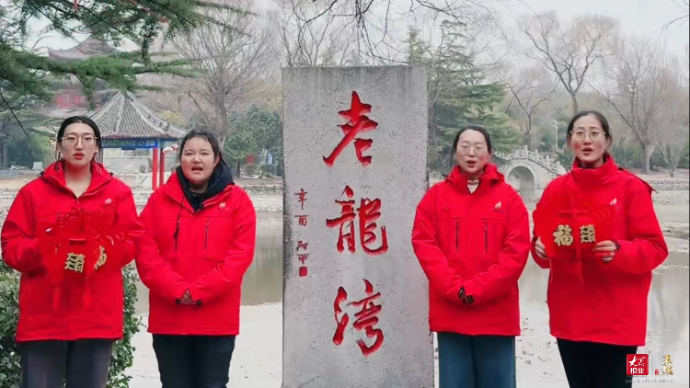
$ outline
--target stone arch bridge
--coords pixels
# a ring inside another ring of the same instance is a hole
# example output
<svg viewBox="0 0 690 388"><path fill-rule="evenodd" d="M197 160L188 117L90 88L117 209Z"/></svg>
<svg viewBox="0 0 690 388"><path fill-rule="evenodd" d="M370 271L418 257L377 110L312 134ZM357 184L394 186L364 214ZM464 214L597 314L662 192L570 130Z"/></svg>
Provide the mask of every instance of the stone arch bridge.
<svg viewBox="0 0 690 388"><path fill-rule="evenodd" d="M551 180L567 172L558 160L547 155L542 155L535 151L530 151L525 147L508 154L499 154L495 155L506 162L498 169L506 176L506 181L519 191L522 197L526 200L532 200L540 198L543 191Z"/></svg>

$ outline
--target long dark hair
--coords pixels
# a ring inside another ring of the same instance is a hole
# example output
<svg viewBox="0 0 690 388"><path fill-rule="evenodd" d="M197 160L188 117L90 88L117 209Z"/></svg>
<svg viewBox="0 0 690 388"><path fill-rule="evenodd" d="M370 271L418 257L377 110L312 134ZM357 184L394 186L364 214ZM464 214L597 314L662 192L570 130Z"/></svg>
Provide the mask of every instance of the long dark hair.
<svg viewBox="0 0 690 388"><path fill-rule="evenodd" d="M101 134L100 130L95 122L91 119L85 116L73 116L64 120L61 125L59 129L57 134L56 153L56 159L59 159L60 155L57 146L61 144L67 127L70 125L77 123L82 123L88 125L93 130L96 143L96 145L99 151L102 150L102 141Z"/></svg>

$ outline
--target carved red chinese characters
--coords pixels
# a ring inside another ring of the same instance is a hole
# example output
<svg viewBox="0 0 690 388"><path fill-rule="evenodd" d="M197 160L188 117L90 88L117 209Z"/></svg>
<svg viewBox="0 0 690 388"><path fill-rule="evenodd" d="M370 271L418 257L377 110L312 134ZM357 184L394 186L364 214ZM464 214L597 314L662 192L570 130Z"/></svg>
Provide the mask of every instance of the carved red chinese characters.
<svg viewBox="0 0 690 388"><path fill-rule="evenodd" d="M306 196L307 192L303 189L300 189L300 192L294 194L298 197L298 201L300 204L301 210L305 209L304 208L304 204L306 201Z"/></svg>
<svg viewBox="0 0 690 388"><path fill-rule="evenodd" d="M378 315L382 309L381 305L374 302L382 296L380 292L374 293L373 285L366 279L364 279L366 297L358 301L351 302L346 305L357 307L361 309L354 314L355 320L352 326L359 331L364 331L367 338L374 339L373 343L369 345L362 339L358 339L356 342L364 356L369 356L380 349L384 341L384 334L382 330L374 327L379 323ZM336 330L333 339L333 343L337 346L343 343L345 331L349 322L349 314L342 311L341 304L347 300L347 292L343 287L339 287L334 303L334 312L336 324Z"/></svg>
<svg viewBox="0 0 690 388"><path fill-rule="evenodd" d="M376 249L370 246L375 243L377 239L376 231L377 225L376 221L381 217L381 200L364 198L360 199L360 207L355 209L354 191L347 185L342 193L349 199L343 200L337 200L334 202L341 206L341 213L340 217L326 220L326 225L330 228L339 227L339 237L336 246L338 252L344 252L346 242L348 250L352 253L356 253L355 240L355 228L354 219L358 216L359 236L360 244L365 253L372 255L377 255L387 252L388 247L386 227L382 226L380 230L381 244Z"/></svg>
<svg viewBox="0 0 690 388"><path fill-rule="evenodd" d="M373 139L366 139L356 138L358 133L373 130L378 127L378 123L368 118L365 114L371 112L371 105L361 103L360 99L357 93L353 90L352 97L351 106L349 110L341 111L338 113L349 121L345 124L340 126L345 135L328 157L324 156L323 160L330 168L337 158L349 143L354 140L354 145L357 158L362 165L366 166L370 164L372 157L363 155L363 151L369 149L373 143Z"/></svg>
<svg viewBox="0 0 690 388"><path fill-rule="evenodd" d="M299 253L300 249L306 251L308 248L308 243L301 240L298 240L297 248L296 248L298 259L301 264L298 270L298 277L306 277L308 274L308 268L306 265L306 261L309 257L309 253L305 252ZM302 187L299 192L294 194L296 195L300 204L301 210L304 210L304 204L306 201L306 195L307 193ZM308 221L308 215L303 214L301 215L295 215L296 219L297 217L299 226L307 227Z"/></svg>
<svg viewBox="0 0 690 388"><path fill-rule="evenodd" d="M295 215L295 218L298 218L298 224L301 226L307 226L308 224L308 215Z"/></svg>
<svg viewBox="0 0 690 388"><path fill-rule="evenodd" d="M299 273L298 273L300 277L306 277L308 273L307 267L306 266L306 262L309 256L309 253L300 253L300 249L307 251L308 247L308 243L301 240L299 240L296 248L298 259L302 266L299 267Z"/></svg>

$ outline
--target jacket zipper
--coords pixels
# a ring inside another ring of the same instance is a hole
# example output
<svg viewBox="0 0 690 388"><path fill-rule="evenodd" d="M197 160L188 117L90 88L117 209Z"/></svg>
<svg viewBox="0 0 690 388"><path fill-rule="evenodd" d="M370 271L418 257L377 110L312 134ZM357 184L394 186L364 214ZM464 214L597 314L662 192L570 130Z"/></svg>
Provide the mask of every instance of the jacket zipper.
<svg viewBox="0 0 690 388"><path fill-rule="evenodd" d="M486 217L483 221L484 225L484 248L485 254L488 253L488 228L487 221Z"/></svg>
<svg viewBox="0 0 690 388"><path fill-rule="evenodd" d="M455 245L456 251L459 250L459 222L457 218L455 220Z"/></svg>
<svg viewBox="0 0 690 388"><path fill-rule="evenodd" d="M208 217L207 220L205 228L204 243L204 250L207 250L208 235L209 229L210 217Z"/></svg>
<svg viewBox="0 0 690 388"><path fill-rule="evenodd" d="M180 227L180 220L178 215L178 218L176 222L176 227L175 231L173 235L174 240L175 250L176 252L178 249L178 238Z"/></svg>

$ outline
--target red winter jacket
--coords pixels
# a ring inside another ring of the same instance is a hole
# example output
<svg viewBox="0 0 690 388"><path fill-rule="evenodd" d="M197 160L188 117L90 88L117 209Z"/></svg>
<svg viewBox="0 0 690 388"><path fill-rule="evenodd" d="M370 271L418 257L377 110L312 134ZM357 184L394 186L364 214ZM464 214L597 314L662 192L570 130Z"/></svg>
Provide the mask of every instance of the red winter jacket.
<svg viewBox="0 0 690 388"><path fill-rule="evenodd" d="M612 232L613 238L621 247L611 262L605 263L588 249L581 253L581 261L579 265L574 252L560 252L549 260L539 259L533 249L532 254L538 266L551 269L547 300L550 312L550 323L551 333L555 338L631 346L644 346L645 342L647 319L647 301L652 279L652 270L661 264L669 254L653 205L650 186L634 175L617 167L612 157L607 156L607 161L602 167L594 169L581 169L576 161L571 172L552 181L543 194L538 206L553 207L562 211L578 210L585 199L594 206L612 204L616 207ZM554 236L534 236L544 239Z"/></svg>
<svg viewBox="0 0 690 388"><path fill-rule="evenodd" d="M415 253L430 283L429 292L430 305L429 318L431 330L437 332L452 332L470 335L520 335L520 327L518 280L526 263L530 247L529 223L527 210L520 197L493 165L488 164L477 190L471 194L464 176L456 166L446 180L435 185L428 191L417 207L412 236L412 242ZM458 296L461 286L475 301L471 304L464 304Z"/></svg>
<svg viewBox="0 0 690 388"><path fill-rule="evenodd" d="M144 232L137 219L137 213L131 189L119 180L111 176L102 165L93 162L91 184L86 192L78 198L66 187L62 162L56 162L46 168L40 177L25 185L19 192L8 214L1 233L2 256L6 264L21 273L19 297L19 320L16 338L18 342L41 340L72 340L93 338L120 339L123 333L123 308L124 298L122 268L132 260L135 252L131 239L109 253L106 262L88 277L83 273L64 270L64 278L56 284L49 276L45 260L39 252L39 235L47 229L53 227L59 215L64 215L74 210L83 210L104 215L117 228L130 231L132 239ZM77 234L71 244L76 247L83 236ZM91 302L86 303L87 295Z"/></svg>
<svg viewBox="0 0 690 388"><path fill-rule="evenodd" d="M142 239L136 260L138 271L143 282L150 290L150 310L148 332L156 334L185 335L237 335L239 331L239 317L242 279L254 256L256 232L256 214L250 198L242 188L230 183L219 190L218 194L204 201L203 208L195 212L185 197L177 171L167 182L153 193L140 216L146 226L148 239ZM195 305L184 305L177 302L188 288Z"/></svg>

